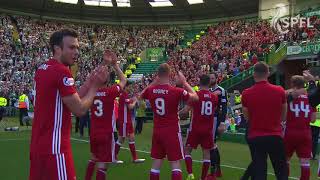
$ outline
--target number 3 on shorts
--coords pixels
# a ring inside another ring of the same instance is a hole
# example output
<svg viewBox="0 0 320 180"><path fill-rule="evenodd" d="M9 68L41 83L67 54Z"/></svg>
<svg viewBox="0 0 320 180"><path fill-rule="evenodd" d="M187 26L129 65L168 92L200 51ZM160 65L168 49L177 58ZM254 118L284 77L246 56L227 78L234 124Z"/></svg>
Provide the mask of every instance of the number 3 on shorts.
<svg viewBox="0 0 320 180"><path fill-rule="evenodd" d="M161 116L163 116L165 113L165 103L163 98L158 98L155 100L156 112L157 114Z"/></svg>

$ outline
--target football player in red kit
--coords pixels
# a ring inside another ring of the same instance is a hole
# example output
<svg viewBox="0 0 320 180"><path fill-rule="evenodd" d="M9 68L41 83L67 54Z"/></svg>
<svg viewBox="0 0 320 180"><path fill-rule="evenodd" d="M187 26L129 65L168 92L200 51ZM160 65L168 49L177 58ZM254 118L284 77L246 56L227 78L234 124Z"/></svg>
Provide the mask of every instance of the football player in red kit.
<svg viewBox="0 0 320 180"><path fill-rule="evenodd" d="M113 85L110 87L106 86L98 90L94 99L93 104L91 108L91 116L90 139L90 146L92 157L88 162L85 180L90 180L94 171L96 165L97 167L96 176L96 180L105 180L106 176L107 163L111 163L116 162L115 155L115 144L114 135L115 125L116 121L114 111L114 101L117 96L119 96L121 91L124 87L127 81L124 75L119 67L117 63L117 58L116 54L110 51L106 51L104 56L104 60L107 64L112 66L120 80L118 84Z"/></svg>
<svg viewBox="0 0 320 180"><path fill-rule="evenodd" d="M53 33L50 37L50 46L54 56L38 68L35 75L34 116L30 149L30 173L29 180L75 180L76 178L74 167L70 140L72 123L71 120L71 112L77 116L83 116L88 110L92 104L97 89L103 86L104 82L108 79L109 75L107 67L101 66L91 73L85 83L80 89L79 94L77 93L74 85L74 81L69 68L79 56L79 50L78 35L74 30L64 29Z"/></svg>
<svg viewBox="0 0 320 180"><path fill-rule="evenodd" d="M191 155L192 149L197 149L197 145L201 145L203 152L203 162L201 179L203 180L206 178L210 164L210 151L214 145L214 138L215 130L214 126L216 122L215 123L214 117L214 113L218 103L218 96L210 91L209 92L210 78L208 75L201 75L200 78L200 89L197 93L199 100L192 102L183 108L178 114L183 114L187 113L192 109L192 117L190 125L188 131L185 149L185 161L187 169L188 175L188 180L195 179L192 170L192 159Z"/></svg>
<svg viewBox="0 0 320 180"><path fill-rule="evenodd" d="M300 180L310 180L310 160L312 152L312 140L311 135L310 122L314 122L316 118L316 110L309 105L309 102L307 92L292 100L288 105L287 119L286 124L285 130L284 141L288 164L294 152L296 153L300 160L301 170L301 175ZM298 90L304 89L304 80L303 76L296 75L291 78L291 83L292 89L288 90L288 92ZM288 169L289 171L289 164Z"/></svg>
<svg viewBox="0 0 320 180"><path fill-rule="evenodd" d="M131 116L132 110L137 102L135 98L130 99L129 97L130 87L131 87L129 83L127 83L124 90L121 93L119 99L119 111L118 116L119 114L118 125L118 136L119 136L115 149L115 154L117 159L120 148L124 141L127 136L129 140L129 146L131 153L133 162L136 163L141 163L145 161L145 159L138 159L135 147L135 139L133 127L133 121Z"/></svg>
<svg viewBox="0 0 320 180"><path fill-rule="evenodd" d="M186 90L169 85L170 77L170 66L165 63L159 66L157 78L147 88L143 90L140 97L149 100L154 114L154 124L152 141L151 156L153 159L152 168L150 174L150 180L159 180L160 174L160 169L164 158L167 157L172 169L172 180L182 180L182 173L180 164L180 160L184 158L183 144L179 125L178 110L179 102L188 100L193 101L197 100L198 98L197 94L195 93L187 82L183 74L179 72L177 78L183 85Z"/></svg>

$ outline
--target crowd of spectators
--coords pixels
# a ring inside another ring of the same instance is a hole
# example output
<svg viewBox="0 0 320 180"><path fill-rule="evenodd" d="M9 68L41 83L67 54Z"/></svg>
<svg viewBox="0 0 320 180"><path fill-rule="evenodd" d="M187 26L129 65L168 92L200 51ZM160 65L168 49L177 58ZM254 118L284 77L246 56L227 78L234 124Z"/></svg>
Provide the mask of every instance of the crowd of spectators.
<svg viewBox="0 0 320 180"><path fill-rule="evenodd" d="M80 57L73 69L75 73L76 84L80 86L90 72L100 63L103 50L107 48L113 49L118 55L121 68L125 70L129 64L134 63L135 59L145 49L151 47L164 47L169 57L168 62L174 71L182 71L191 85L193 86L197 85L199 75L205 73L213 72L217 73L219 83L231 77L235 76L249 68L261 59L269 50L269 45L281 42L285 40L290 41L313 40L319 37L320 20L313 17L314 28L309 29L305 28L294 27L285 35L281 35L272 29L268 21L260 20L253 21L239 20L223 22L207 28L207 33L189 47L181 49L182 48L174 48L181 43L182 31L177 28L161 26L114 26L91 24L79 24L68 22L61 22L50 20L43 20L27 17L1 15L0 38L0 91L4 92L7 96L12 95L16 95L24 89L30 90L32 87L34 73L37 67L51 56L50 48L48 43L50 34L55 31L64 28L70 28L74 29L79 33L80 53ZM142 78L140 82L135 83L133 89L139 91L152 81L154 74L150 74Z"/></svg>
<svg viewBox="0 0 320 180"><path fill-rule="evenodd" d="M80 85L91 71L100 63L103 51L107 48L110 48L116 52L119 58L119 63L124 71L129 64L134 63L136 57L145 49L151 47L165 47L166 50L172 50L179 42L182 35L180 30L177 28L153 26L112 26L92 24L78 24L67 22L61 22L50 20L42 20L29 17L11 16L1 15L0 40L0 66L1 80L0 89L7 97L12 94L16 96L25 89L31 90L33 86L33 81L34 73L38 66L48 59L51 55L49 44L48 45L50 34L55 31L64 28L70 28L75 30L79 33L80 57L73 69L75 73L76 84Z"/></svg>
<svg viewBox="0 0 320 180"><path fill-rule="evenodd" d="M280 42L281 41L286 41L292 43L308 42L312 42L317 41L320 39L320 18L316 16L309 17L310 19L310 24L304 23L302 27L300 27L300 23L297 24L292 28L289 27L289 32L284 34L279 35ZM314 26L312 27L306 27L309 25Z"/></svg>

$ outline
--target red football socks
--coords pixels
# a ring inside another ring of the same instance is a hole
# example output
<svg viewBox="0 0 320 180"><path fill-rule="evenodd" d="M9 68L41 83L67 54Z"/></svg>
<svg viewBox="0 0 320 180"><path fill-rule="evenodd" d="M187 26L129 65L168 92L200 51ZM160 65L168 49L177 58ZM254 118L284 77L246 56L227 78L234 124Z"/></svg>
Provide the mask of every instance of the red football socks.
<svg viewBox="0 0 320 180"><path fill-rule="evenodd" d="M129 146L133 160L136 160L137 158L137 156L135 146L135 142L129 142Z"/></svg>
<svg viewBox="0 0 320 180"><path fill-rule="evenodd" d="M85 178L85 180L91 180L91 178L92 178L95 167L95 163L96 165L95 161L91 160L89 160L88 162Z"/></svg>
<svg viewBox="0 0 320 180"><path fill-rule="evenodd" d="M192 157L189 155L185 155L185 161L186 167L188 174L192 174L193 173L192 166Z"/></svg>
<svg viewBox="0 0 320 180"><path fill-rule="evenodd" d="M150 180L159 180L160 178L160 170L151 169L150 174Z"/></svg>
<svg viewBox="0 0 320 180"><path fill-rule="evenodd" d="M174 180L182 180L182 171L179 169L174 169L173 168L172 173L171 179Z"/></svg>
<svg viewBox="0 0 320 180"><path fill-rule="evenodd" d="M203 160L202 171L201 180L205 180L206 176L207 176L210 164L210 160Z"/></svg>
<svg viewBox="0 0 320 180"><path fill-rule="evenodd" d="M310 178L310 164L304 164L302 165L301 166L301 176L300 180L309 180Z"/></svg>
<svg viewBox="0 0 320 180"><path fill-rule="evenodd" d="M106 180L106 169L102 168L98 168L100 169L97 169L96 176L96 180Z"/></svg>

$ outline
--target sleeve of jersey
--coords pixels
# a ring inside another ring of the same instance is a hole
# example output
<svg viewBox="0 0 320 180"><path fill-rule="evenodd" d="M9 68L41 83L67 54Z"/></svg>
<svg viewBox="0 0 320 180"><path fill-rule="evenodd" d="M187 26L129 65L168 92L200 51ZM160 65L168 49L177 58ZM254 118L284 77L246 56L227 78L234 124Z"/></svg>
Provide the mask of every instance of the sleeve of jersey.
<svg viewBox="0 0 320 180"><path fill-rule="evenodd" d="M133 102L133 100L131 99L125 99L125 103L128 104L134 103Z"/></svg>
<svg viewBox="0 0 320 180"><path fill-rule="evenodd" d="M243 91L241 98L241 102L243 107L249 107L247 106L246 97L246 91Z"/></svg>
<svg viewBox="0 0 320 180"><path fill-rule="evenodd" d="M119 85L113 85L112 87L111 85L110 94L112 94L113 97L116 97L120 95L121 89Z"/></svg>
<svg viewBox="0 0 320 180"><path fill-rule="evenodd" d="M60 70L58 78L58 89L62 98L63 97L76 93L76 89L74 85L74 80L69 69L65 68L67 69L64 69Z"/></svg>
<svg viewBox="0 0 320 180"><path fill-rule="evenodd" d="M217 95L213 93L214 101L215 104L214 105L215 110L218 106L218 102L219 104L218 99L218 95Z"/></svg>
<svg viewBox="0 0 320 180"><path fill-rule="evenodd" d="M141 98L145 99L149 99L149 88L148 88L141 94Z"/></svg>
<svg viewBox="0 0 320 180"><path fill-rule="evenodd" d="M287 99L285 91L281 86L280 90L281 90L282 101L283 105L285 103L287 103Z"/></svg>
<svg viewBox="0 0 320 180"><path fill-rule="evenodd" d="M221 103L226 104L227 102L227 94L226 90L222 89L221 92Z"/></svg>
<svg viewBox="0 0 320 180"><path fill-rule="evenodd" d="M190 95L189 94L187 91L181 88L177 88L178 92L179 92L180 96L181 97L183 101L187 101L188 100Z"/></svg>

